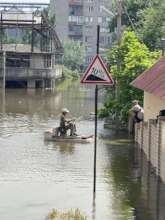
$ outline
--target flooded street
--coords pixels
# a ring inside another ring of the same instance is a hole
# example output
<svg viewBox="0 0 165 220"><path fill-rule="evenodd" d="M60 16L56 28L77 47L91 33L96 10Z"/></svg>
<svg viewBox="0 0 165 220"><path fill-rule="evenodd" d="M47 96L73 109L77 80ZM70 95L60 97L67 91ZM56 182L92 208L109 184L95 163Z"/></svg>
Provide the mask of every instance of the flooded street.
<svg viewBox="0 0 165 220"><path fill-rule="evenodd" d="M58 143L44 142L43 137L43 132L48 128L57 126L61 108L66 107L70 110L72 116L77 118L78 133L90 135L94 133L94 121L90 119L89 114L94 111L94 89L82 87L78 84L74 84L66 88L59 88L53 93L46 91L7 90L5 101L1 94L0 133L0 219L5 220L44 220L49 211L54 208L60 210L72 209L79 208L91 220L131 220L135 219L142 220L159 220L153 212L152 206L150 207L148 203L148 198L144 196L146 187L144 177L141 184L134 168L134 159L133 144L124 133L116 136L108 130L103 130L103 123L99 121L99 135L97 161L97 171L96 200L94 204L93 199L93 143L83 144ZM152 200L157 201L154 197Z"/></svg>

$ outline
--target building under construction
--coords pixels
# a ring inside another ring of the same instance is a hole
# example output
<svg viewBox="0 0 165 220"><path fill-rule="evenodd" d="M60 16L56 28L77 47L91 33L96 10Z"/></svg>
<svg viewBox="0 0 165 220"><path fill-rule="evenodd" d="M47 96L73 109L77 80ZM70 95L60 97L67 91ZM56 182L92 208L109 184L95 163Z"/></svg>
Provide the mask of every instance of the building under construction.
<svg viewBox="0 0 165 220"><path fill-rule="evenodd" d="M60 77L60 73L56 69L55 62L57 57L62 56L63 50L59 39L57 35L53 25L51 25L51 22L47 16L40 12L38 16L36 12L29 12L17 10L2 10L0 13L0 87L5 84L6 87L13 87L36 88L50 88L54 87L55 80Z"/></svg>

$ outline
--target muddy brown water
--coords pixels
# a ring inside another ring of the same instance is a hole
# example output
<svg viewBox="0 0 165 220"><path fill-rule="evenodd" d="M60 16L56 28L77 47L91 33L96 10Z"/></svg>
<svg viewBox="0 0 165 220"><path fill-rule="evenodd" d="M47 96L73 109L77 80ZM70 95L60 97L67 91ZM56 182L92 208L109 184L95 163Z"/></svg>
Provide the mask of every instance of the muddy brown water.
<svg viewBox="0 0 165 220"><path fill-rule="evenodd" d="M0 113L0 214L0 220L44 220L49 211L53 209L64 210L79 208L86 215L88 220L131 220L135 219L144 220L155 220L152 208L148 208L146 198L143 191L143 186L139 178L138 172L134 168L133 143L128 139L126 134L116 135L113 131L103 129L103 122L99 121L99 126L98 130L99 136L98 144L97 165L96 199L93 203L93 143L85 144L56 143L44 142L43 137L43 132L48 128L58 125L58 120L61 108L66 106L71 112L73 117L77 118L78 133L85 134L94 134L94 123L90 113L94 111L94 88L82 87L77 83L63 88L59 88L54 92L38 90L36 91L16 90L6 90L5 98L1 94L0 104L1 108ZM100 103L104 96L103 93L100 97Z"/></svg>

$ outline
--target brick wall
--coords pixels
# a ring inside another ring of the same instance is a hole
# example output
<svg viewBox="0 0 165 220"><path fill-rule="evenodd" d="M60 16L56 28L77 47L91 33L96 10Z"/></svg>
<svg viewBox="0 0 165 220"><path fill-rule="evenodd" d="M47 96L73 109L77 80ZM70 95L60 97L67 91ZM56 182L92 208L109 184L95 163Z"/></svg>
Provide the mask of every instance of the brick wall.
<svg viewBox="0 0 165 220"><path fill-rule="evenodd" d="M135 125L135 141L143 152L145 153L147 160L151 163L152 167L152 172L153 172L159 176L160 176L164 183L165 181L165 117L161 117L157 120L149 120L148 122L144 122Z"/></svg>

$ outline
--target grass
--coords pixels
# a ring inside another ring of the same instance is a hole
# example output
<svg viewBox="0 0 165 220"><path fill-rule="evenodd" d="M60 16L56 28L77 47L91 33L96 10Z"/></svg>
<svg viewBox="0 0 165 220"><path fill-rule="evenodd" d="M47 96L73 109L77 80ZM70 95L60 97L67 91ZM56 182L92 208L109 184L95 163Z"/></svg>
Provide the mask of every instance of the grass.
<svg viewBox="0 0 165 220"><path fill-rule="evenodd" d="M58 212L57 210L53 209L48 215L47 220L87 220L87 218L81 214L80 210L79 209L67 211L65 212Z"/></svg>

